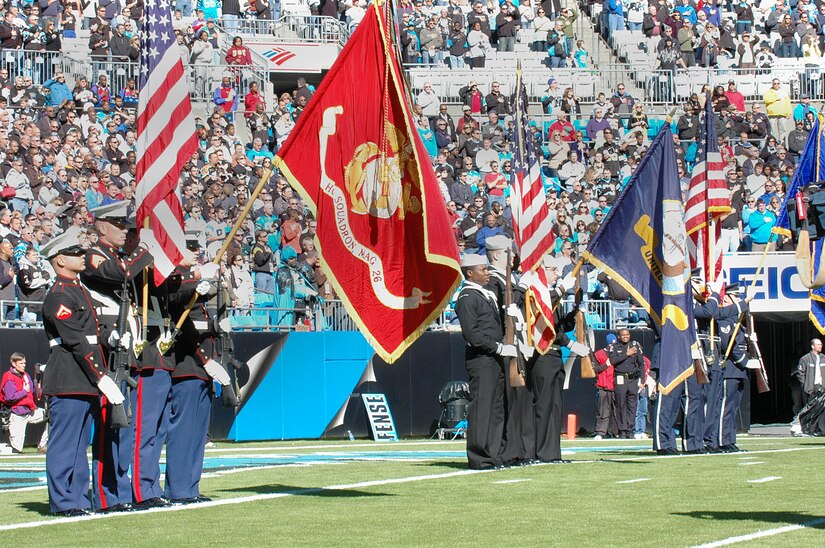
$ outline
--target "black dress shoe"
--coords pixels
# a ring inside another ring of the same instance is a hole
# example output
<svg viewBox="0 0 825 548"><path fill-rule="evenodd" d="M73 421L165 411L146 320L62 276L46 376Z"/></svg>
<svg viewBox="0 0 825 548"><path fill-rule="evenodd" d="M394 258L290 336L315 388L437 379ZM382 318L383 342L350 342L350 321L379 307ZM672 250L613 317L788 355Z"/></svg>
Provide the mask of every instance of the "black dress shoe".
<svg viewBox="0 0 825 548"><path fill-rule="evenodd" d="M548 461L544 461L552 464L570 464L571 462L570 460L558 458L559 459L552 459Z"/></svg>
<svg viewBox="0 0 825 548"><path fill-rule="evenodd" d="M706 453L716 454L724 452L721 447L712 446L708 446L706 445L704 449Z"/></svg>
<svg viewBox="0 0 825 548"><path fill-rule="evenodd" d="M213 500L209 497L204 496L202 495L198 495L200 496L196 497L196 501L199 503L207 502L211 502Z"/></svg>
<svg viewBox="0 0 825 548"><path fill-rule="evenodd" d="M107 514L110 513L127 512L131 512L135 511L135 507L130 503L121 503L102 509L98 510L97 513Z"/></svg>
<svg viewBox="0 0 825 548"><path fill-rule="evenodd" d="M703 448L701 449L696 449L682 452L684 453L682 454L688 454L692 455L701 454L705 454L709 452L705 449Z"/></svg>
<svg viewBox="0 0 825 548"><path fill-rule="evenodd" d="M154 508L158 508L169 507L174 504L169 500L164 497L152 497L154 498L147 499L134 505L134 510L144 510Z"/></svg>
<svg viewBox="0 0 825 548"><path fill-rule="evenodd" d="M55 512L54 515L62 517L79 517L91 515L90 511L83 509L70 509L65 511Z"/></svg>
<svg viewBox="0 0 825 548"><path fill-rule="evenodd" d="M655 452L659 455L679 455L680 453L679 451L673 448L668 448L664 449L659 449Z"/></svg>
<svg viewBox="0 0 825 548"><path fill-rule="evenodd" d="M194 504L198 502L197 497L190 497L188 498L184 498L170 499L170 502L174 505L185 505Z"/></svg>
<svg viewBox="0 0 825 548"><path fill-rule="evenodd" d="M721 452L728 453L734 453L741 452L743 451L734 444L728 444L720 447Z"/></svg>

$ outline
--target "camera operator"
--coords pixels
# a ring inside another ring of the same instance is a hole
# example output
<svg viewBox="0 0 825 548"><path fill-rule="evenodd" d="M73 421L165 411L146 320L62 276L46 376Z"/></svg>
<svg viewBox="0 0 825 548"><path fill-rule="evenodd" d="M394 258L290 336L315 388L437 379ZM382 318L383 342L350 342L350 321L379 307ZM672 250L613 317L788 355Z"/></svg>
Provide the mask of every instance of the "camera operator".
<svg viewBox="0 0 825 548"><path fill-rule="evenodd" d="M15 352L10 357L11 367L4 373L0 384L2 388L2 403L10 408L9 440L13 453L21 453L25 438L26 425L40 423L46 421L46 414L43 408L37 408L35 402L35 392L37 386L26 372L26 357L21 353ZM48 440L48 427L43 432L38 447L38 452L45 454Z"/></svg>

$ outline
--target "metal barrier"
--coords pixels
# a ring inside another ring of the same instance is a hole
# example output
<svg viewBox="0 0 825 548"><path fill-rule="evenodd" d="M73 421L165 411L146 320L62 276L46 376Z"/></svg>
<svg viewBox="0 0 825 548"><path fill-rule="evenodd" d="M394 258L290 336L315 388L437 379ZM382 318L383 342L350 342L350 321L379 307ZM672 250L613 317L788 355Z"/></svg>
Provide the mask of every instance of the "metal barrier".
<svg viewBox="0 0 825 548"><path fill-rule="evenodd" d="M62 71L62 52L45 52L17 49L0 48L0 68L8 70L10 79L13 83L15 76L31 77L33 85L41 85L50 79L58 72Z"/></svg>
<svg viewBox="0 0 825 548"><path fill-rule="evenodd" d="M237 28L226 28L226 21L223 22L223 31L230 36L235 34L252 38L256 37L262 37L266 39L273 37L284 40L298 40L302 42L323 43L337 43L341 48L346 43L350 34L345 24L335 18L324 16L298 15L286 15L277 20L257 19L241 19L237 21Z"/></svg>
<svg viewBox="0 0 825 548"><path fill-rule="evenodd" d="M41 301L9 300L0 300L0 327L19 327L42 328L43 324L40 318Z"/></svg>

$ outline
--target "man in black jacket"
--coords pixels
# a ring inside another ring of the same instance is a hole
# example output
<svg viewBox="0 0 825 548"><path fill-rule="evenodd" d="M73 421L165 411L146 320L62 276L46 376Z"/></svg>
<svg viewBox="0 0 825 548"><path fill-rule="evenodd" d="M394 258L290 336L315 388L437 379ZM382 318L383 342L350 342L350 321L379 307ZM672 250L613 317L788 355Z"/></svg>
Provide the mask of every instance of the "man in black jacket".
<svg viewBox="0 0 825 548"><path fill-rule="evenodd" d="M275 283L273 275L272 260L272 252L267 242L268 235L267 231L261 230L256 233L256 243L252 250L253 265L252 270L255 275L255 289L263 291L271 295L275 293Z"/></svg>
<svg viewBox="0 0 825 548"><path fill-rule="evenodd" d="M468 461L470 469L487 469L502 466L501 453L505 422L504 391L505 387L503 357L516 357L516 346L503 344L504 334L495 293L485 288L489 281L486 260L483 256L469 254L462 259L461 268L466 280L456 300L455 310L460 322L463 336L467 343L465 358L470 384L470 401L468 413L467 446Z"/></svg>
<svg viewBox="0 0 825 548"><path fill-rule="evenodd" d="M626 329L621 329L618 335L618 342L608 347L608 356L615 369L615 376L614 395L616 406L617 420L620 438L632 439L633 435L635 417L638 398L638 382L644 370L644 364L642 348L636 341L631 341L630 331Z"/></svg>

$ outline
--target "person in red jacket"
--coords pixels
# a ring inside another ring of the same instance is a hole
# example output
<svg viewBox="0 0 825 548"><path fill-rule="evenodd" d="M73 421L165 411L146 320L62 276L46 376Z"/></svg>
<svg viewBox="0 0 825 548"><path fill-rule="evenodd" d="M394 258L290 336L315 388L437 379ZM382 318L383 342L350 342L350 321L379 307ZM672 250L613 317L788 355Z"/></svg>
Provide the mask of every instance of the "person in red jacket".
<svg viewBox="0 0 825 548"><path fill-rule="evenodd" d="M26 366L26 358L22 353L16 352L11 355L11 367L4 374L0 382L3 404L10 408L9 438L13 453L21 453L25 437L26 425L44 422L45 418L44 409L36 407L35 398L35 386L31 378L25 370ZM38 448L39 452L45 453L48 440L48 427L43 432Z"/></svg>
<svg viewBox="0 0 825 548"><path fill-rule="evenodd" d="M614 389L614 367L610 363L605 349L595 351L596 362L593 367L598 374L596 385L598 392L598 406L594 440L603 440L609 431L614 437L618 434L615 413L615 407L613 395ZM609 333L606 340L609 346L617 341L615 334Z"/></svg>

